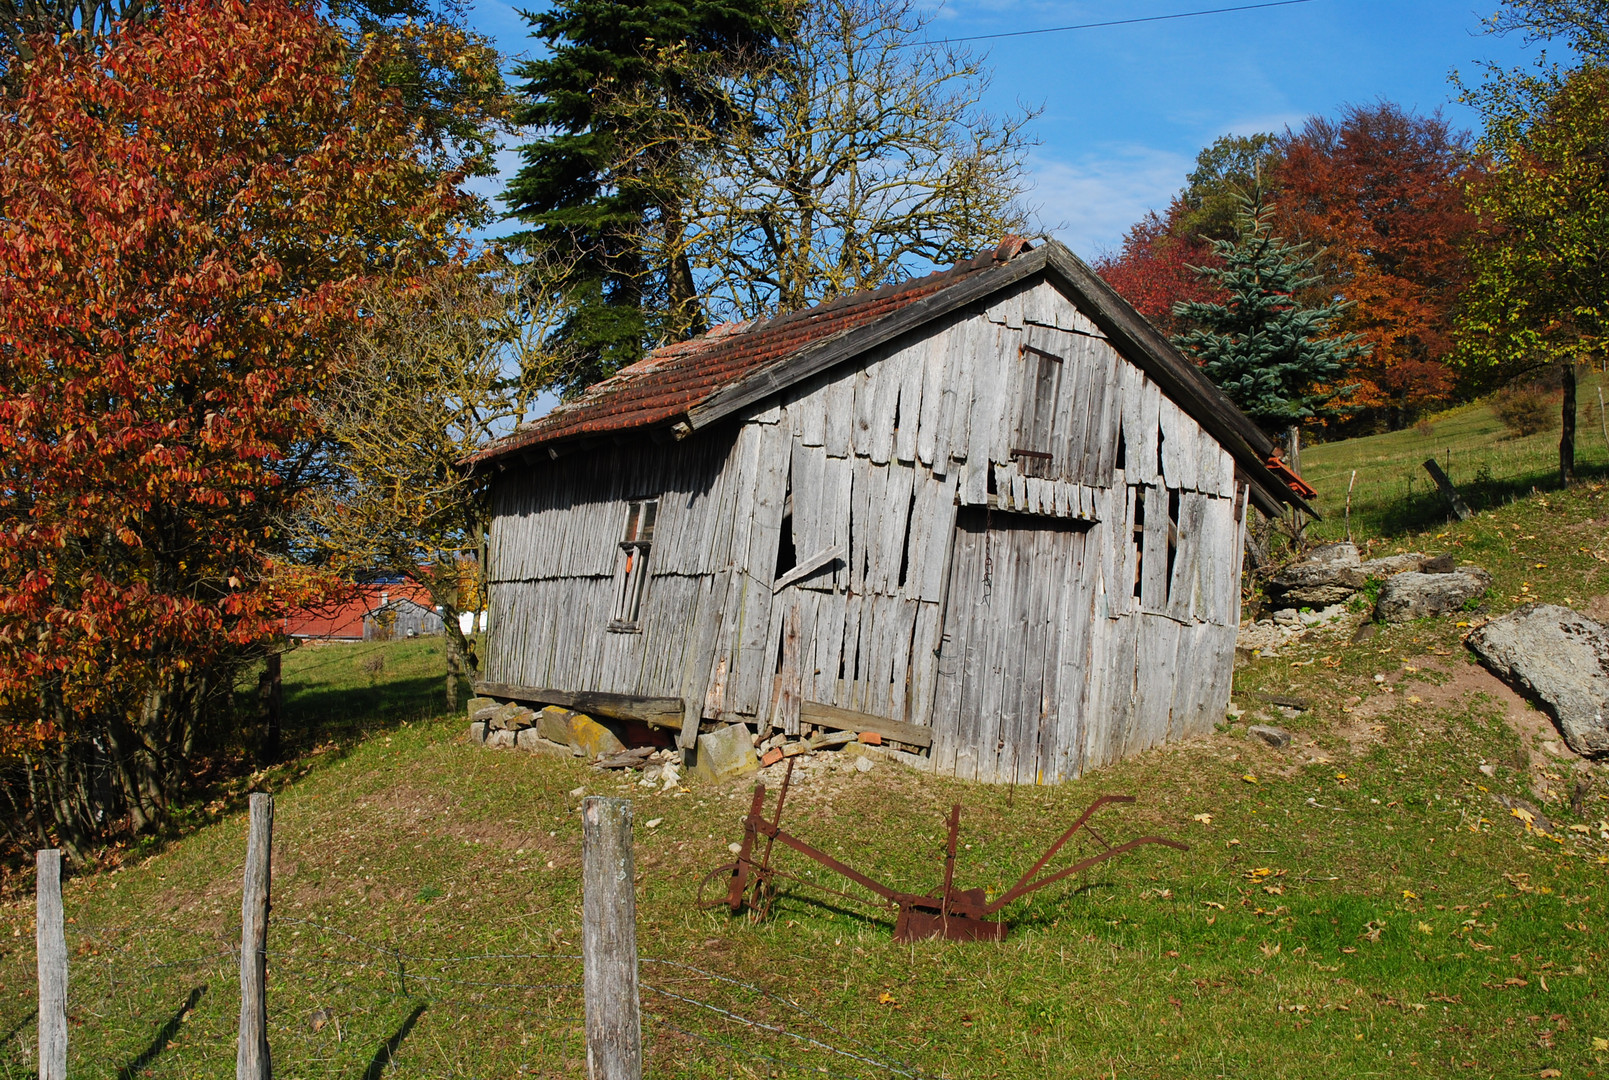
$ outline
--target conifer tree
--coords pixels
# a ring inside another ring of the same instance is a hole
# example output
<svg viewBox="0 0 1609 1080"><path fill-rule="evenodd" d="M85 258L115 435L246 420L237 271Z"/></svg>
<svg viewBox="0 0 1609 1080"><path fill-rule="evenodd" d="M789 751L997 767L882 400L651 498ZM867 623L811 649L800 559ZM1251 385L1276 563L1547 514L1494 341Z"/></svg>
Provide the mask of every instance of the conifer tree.
<svg viewBox="0 0 1609 1080"><path fill-rule="evenodd" d="M636 360L652 340L697 329L695 288L685 258L654 266L641 241L649 230L678 232L686 226L675 158L680 148L642 121L646 103L658 103L666 112L704 117L719 126L722 104L712 88L711 70L752 61L774 40L778 24L773 4L739 0L561 0L545 11L528 15L534 36L546 43L548 55L517 66L524 102L515 119L539 134L521 149L523 164L503 196L511 214L529 227L514 238L520 245L566 262L573 268L560 285L571 312L555 337L570 359L557 381L561 390L570 394Z"/></svg>
<svg viewBox="0 0 1609 1080"><path fill-rule="evenodd" d="M1348 306L1344 301L1311 306L1299 297L1321 281L1313 271L1316 255L1273 234L1273 206L1242 199L1238 240L1215 240L1213 246L1224 266L1192 268L1228 296L1226 302L1181 302L1174 307L1174 317L1195 328L1173 338L1174 344L1196 359L1210 379L1246 414L1273 427L1297 426L1306 420L1331 414L1330 404L1352 388L1338 385L1354 361L1369 354L1369 348L1357 334L1328 334L1329 327Z"/></svg>

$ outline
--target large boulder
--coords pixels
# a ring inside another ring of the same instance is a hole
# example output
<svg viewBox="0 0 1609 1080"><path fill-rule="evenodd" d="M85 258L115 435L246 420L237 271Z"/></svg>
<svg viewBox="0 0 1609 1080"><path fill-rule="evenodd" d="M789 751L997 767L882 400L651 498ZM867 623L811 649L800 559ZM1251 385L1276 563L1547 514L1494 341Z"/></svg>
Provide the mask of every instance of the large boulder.
<svg viewBox="0 0 1609 1080"><path fill-rule="evenodd" d="M1359 568L1366 577L1382 579L1401 573L1423 570L1429 556L1416 552L1409 552L1384 556L1362 562Z"/></svg>
<svg viewBox="0 0 1609 1080"><path fill-rule="evenodd" d="M577 714L568 709L557 706L546 706L538 715L536 729L542 737L560 745L568 745L571 740L571 721Z"/></svg>
<svg viewBox="0 0 1609 1080"><path fill-rule="evenodd" d="M1479 566L1465 565L1446 573L1405 572L1388 578L1381 587L1375 614L1378 620L1388 622L1404 622L1422 618L1446 615L1460 610L1468 601L1482 598L1491 583L1491 575Z"/></svg>
<svg viewBox="0 0 1609 1080"><path fill-rule="evenodd" d="M696 755L692 773L700 779L716 781L757 771L759 766L749 728L743 724L732 724L716 731L698 736L696 744Z"/></svg>
<svg viewBox="0 0 1609 1080"><path fill-rule="evenodd" d="M1528 604L1481 627L1469 636L1468 644L1486 667L1522 692L1537 698L1555 721L1569 747L1585 756L1609 756L1609 632L1601 625L1567 608L1554 605Z"/></svg>
<svg viewBox="0 0 1609 1080"><path fill-rule="evenodd" d="M1284 569L1269 582L1267 591L1271 606L1278 608L1323 607L1343 602L1364 586L1367 575L1362 571L1357 547L1350 543L1334 543L1315 548L1306 558Z"/></svg>
<svg viewBox="0 0 1609 1080"><path fill-rule="evenodd" d="M585 714L576 713L571 716L569 724L569 746L582 750L580 755L590 761L625 751L625 745L611 730Z"/></svg>
<svg viewBox="0 0 1609 1080"><path fill-rule="evenodd" d="M543 737L537 728L532 727L521 730L516 734L516 748L529 753L542 754L569 758L572 752L568 746L555 743Z"/></svg>

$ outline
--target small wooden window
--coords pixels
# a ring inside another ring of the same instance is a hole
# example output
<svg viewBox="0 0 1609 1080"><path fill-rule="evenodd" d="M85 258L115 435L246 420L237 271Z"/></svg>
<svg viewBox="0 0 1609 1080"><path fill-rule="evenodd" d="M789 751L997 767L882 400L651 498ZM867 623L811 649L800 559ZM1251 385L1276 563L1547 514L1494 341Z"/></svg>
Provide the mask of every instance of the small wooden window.
<svg viewBox="0 0 1609 1080"><path fill-rule="evenodd" d="M1056 447L1056 410L1061 387L1063 360L1056 354L1040 347L1024 344L1018 349L1025 366L1022 375L1022 394L1016 433L1017 446L1011 450L1011 457L1023 475L1041 478L1054 477L1057 473L1054 451Z"/></svg>
<svg viewBox="0 0 1609 1080"><path fill-rule="evenodd" d="M614 583L614 605L609 630L617 632L638 632L642 604L646 593L649 561L658 507L657 497L629 501L623 536L620 541Z"/></svg>

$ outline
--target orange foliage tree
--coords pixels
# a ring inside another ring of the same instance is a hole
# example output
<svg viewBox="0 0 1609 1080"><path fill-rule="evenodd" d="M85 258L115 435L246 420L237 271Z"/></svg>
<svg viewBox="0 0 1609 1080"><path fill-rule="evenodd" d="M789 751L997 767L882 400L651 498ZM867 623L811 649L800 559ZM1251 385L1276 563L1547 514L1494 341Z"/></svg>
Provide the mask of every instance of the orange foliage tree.
<svg viewBox="0 0 1609 1080"><path fill-rule="evenodd" d="M381 77L397 44L383 36L356 53L328 23L288 0L192 0L101 39L35 40L18 96L0 100L0 475L0 782L14 842L54 840L79 857L94 837L122 824L137 832L160 823L231 712L236 675L274 639L286 609L324 587L317 575L293 571L285 557L284 522L324 464L313 401L339 363L339 339L359 316L352 299L365 281L456 258L455 231L484 210L461 186L468 160L443 168L439 143Z"/></svg>
<svg viewBox="0 0 1609 1080"><path fill-rule="evenodd" d="M1459 298L1469 279L1468 251L1476 225L1465 205L1466 180L1478 166L1466 134L1453 130L1440 115L1420 116L1389 103L1343 109L1337 119L1313 117L1299 130L1277 136L1223 137L1202 151L1187 183L1163 214L1151 213L1128 232L1120 252L1096 265L1102 275L1165 333L1189 332L1174 311L1174 303L1222 299L1209 280L1193 268L1218 269L1211 240L1233 239L1229 209L1242 194L1275 207L1274 231L1315 251L1318 283L1306 300L1318 305L1338 297L1350 302L1335 329L1359 334L1371 348L1347 378L1358 387L1340 406L1341 415L1404 425L1417 413L1452 400L1460 385L1449 359Z"/></svg>
<svg viewBox="0 0 1609 1080"><path fill-rule="evenodd" d="M1456 303L1469 278L1467 247L1476 223L1464 204L1464 180L1474 164L1467 135L1453 130L1439 114L1420 116L1391 103L1346 107L1337 120L1316 117L1282 140L1277 172L1280 229L1322 251L1318 268L1326 287L1352 301L1338 328L1360 334L1373 348L1350 373L1359 386L1351 400L1353 408L1386 414L1393 426L1401 426L1420 410L1449 402L1457 385L1449 363Z"/></svg>

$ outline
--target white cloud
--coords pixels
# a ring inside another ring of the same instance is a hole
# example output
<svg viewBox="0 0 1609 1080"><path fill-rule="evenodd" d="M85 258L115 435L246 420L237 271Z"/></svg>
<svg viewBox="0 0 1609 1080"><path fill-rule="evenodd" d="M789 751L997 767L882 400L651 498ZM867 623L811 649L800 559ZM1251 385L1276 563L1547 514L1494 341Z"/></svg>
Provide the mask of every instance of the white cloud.
<svg viewBox="0 0 1609 1080"><path fill-rule="evenodd" d="M1192 156L1141 146L1115 146L1068 161L1037 155L1029 164L1033 186L1028 196L1045 228L1082 257L1092 258L1118 247L1125 232L1149 210L1164 210L1173 194L1181 188L1193 164Z"/></svg>

